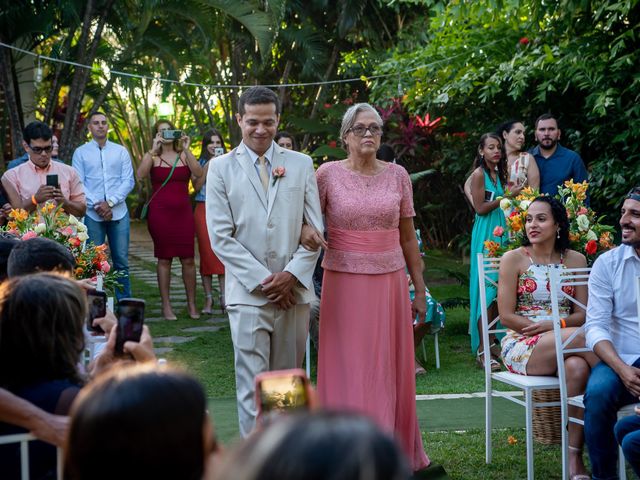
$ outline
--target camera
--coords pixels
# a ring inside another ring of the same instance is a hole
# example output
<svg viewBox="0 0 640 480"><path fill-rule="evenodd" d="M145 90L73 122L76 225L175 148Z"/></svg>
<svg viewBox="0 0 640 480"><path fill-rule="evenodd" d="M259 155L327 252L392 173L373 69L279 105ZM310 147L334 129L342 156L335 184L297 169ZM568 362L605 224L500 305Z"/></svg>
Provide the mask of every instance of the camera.
<svg viewBox="0 0 640 480"><path fill-rule="evenodd" d="M181 130L162 130L162 137L163 139L172 140L176 140L181 138L183 134Z"/></svg>
<svg viewBox="0 0 640 480"><path fill-rule="evenodd" d="M224 154L224 148L222 147L215 147L214 150L214 156L216 156L216 157Z"/></svg>

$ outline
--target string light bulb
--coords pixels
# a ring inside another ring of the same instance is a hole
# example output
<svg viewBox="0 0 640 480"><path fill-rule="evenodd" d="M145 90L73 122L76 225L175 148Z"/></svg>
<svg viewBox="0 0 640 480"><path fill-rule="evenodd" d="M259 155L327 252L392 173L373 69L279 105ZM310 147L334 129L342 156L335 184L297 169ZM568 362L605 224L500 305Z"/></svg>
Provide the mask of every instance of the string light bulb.
<svg viewBox="0 0 640 480"><path fill-rule="evenodd" d="M40 57L38 55L37 60L38 63L34 73L34 79L36 84L38 84L42 82L43 76L43 70L41 66Z"/></svg>

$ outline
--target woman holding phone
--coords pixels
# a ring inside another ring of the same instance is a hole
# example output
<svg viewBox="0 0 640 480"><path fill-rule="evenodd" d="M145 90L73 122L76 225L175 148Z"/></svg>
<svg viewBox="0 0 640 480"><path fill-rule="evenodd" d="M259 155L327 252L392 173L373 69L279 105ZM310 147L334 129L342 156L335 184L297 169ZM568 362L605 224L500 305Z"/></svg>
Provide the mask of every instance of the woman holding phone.
<svg viewBox="0 0 640 480"><path fill-rule="evenodd" d="M210 162L214 158L227 152L222 136L217 130L212 128L203 135L201 154L199 160L203 172L201 176L192 179L193 187L197 192L195 198L196 205L194 214L197 240L200 257L200 273L205 294L205 303L202 314L211 314L213 303L212 277L215 273L218 277L220 292L219 298L220 310L225 311L224 281L225 267L212 250L205 217L206 185L206 178Z"/></svg>
<svg viewBox="0 0 640 480"><path fill-rule="evenodd" d="M157 274L162 306L163 317L167 320L176 320L170 301L171 264L174 257L179 257L182 265L182 276L186 293L188 313L192 319L200 318L195 303L196 281L194 255L194 243L195 229L188 188L190 179L200 177L203 169L189 149L190 138L181 131L175 129L174 125L166 120L160 120L153 127L152 147L144 156L137 171L137 177L140 181L150 176L153 189L148 205L148 228L154 244L154 256L158 259Z"/></svg>

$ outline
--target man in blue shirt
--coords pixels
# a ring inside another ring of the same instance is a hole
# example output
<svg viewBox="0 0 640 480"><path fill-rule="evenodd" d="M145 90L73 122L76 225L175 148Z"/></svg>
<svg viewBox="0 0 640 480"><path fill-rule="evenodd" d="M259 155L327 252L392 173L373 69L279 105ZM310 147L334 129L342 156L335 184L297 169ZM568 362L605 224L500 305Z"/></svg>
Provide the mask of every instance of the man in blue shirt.
<svg viewBox="0 0 640 480"><path fill-rule="evenodd" d="M107 140L108 122L106 115L101 112L94 112L90 115L88 128L93 138L91 141L77 148L73 155L72 166L76 169L85 188L87 203L87 211L84 221L87 227L89 238L95 245L102 245L107 237L114 269L124 275L118 280L121 290L116 289L117 299L131 297L128 259L130 224L126 198L134 186L134 179L131 159L127 150L122 146Z"/></svg>
<svg viewBox="0 0 640 480"><path fill-rule="evenodd" d="M558 186L571 179L577 184L588 180L588 174L583 161L578 153L562 146L558 142L561 136L561 131L558 127L557 119L551 114L544 114L537 118L535 125L535 135L538 145L529 152L534 156L540 172L540 193L552 195L557 194Z"/></svg>

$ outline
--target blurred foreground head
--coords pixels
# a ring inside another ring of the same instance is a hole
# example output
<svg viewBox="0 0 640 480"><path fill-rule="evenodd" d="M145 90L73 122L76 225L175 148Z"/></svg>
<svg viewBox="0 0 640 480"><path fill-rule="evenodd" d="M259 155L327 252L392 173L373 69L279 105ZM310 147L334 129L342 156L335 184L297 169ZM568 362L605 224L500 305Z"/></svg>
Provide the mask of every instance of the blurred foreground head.
<svg viewBox="0 0 640 480"><path fill-rule="evenodd" d="M12 249L7 261L7 273L9 277L31 274L31 273L53 271L60 273L66 273L73 275L76 264L74 256L67 248L55 241L44 237L37 237L31 239L22 241Z"/></svg>
<svg viewBox="0 0 640 480"><path fill-rule="evenodd" d="M206 398L203 388L195 378L183 372L148 364L114 368L98 378L82 390L73 405L64 470L66 479L80 480L171 479L200 480L203 475L206 456L213 448L211 427L206 412Z"/></svg>
<svg viewBox="0 0 640 480"><path fill-rule="evenodd" d="M355 414L328 412L319 412L310 414L284 416L252 436L233 453L221 470L220 480L403 480L411 477L408 465L399 447L391 437L384 433L368 418Z"/></svg>

